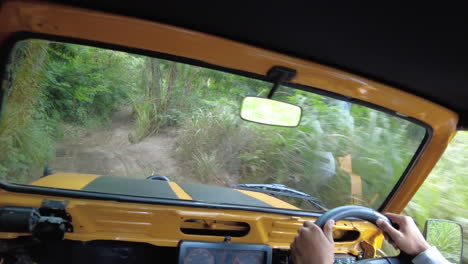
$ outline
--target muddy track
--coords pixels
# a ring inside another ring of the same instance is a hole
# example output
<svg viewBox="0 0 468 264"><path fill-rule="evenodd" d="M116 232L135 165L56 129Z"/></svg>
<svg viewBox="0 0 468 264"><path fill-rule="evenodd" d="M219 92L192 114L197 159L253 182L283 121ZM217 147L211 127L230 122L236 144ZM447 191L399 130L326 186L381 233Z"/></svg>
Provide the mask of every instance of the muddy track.
<svg viewBox="0 0 468 264"><path fill-rule="evenodd" d="M63 140L58 144L55 159L50 162L49 166L53 172L68 172L85 173L135 178L144 178L150 175L157 174L166 176L175 181L193 182L195 179L187 179L179 166L177 161L174 157L174 151L177 133L175 130L167 130L146 138L140 142L132 144L129 140L129 135L133 129L133 120L131 111L128 107L116 112L110 125L106 127L99 128L89 134L78 137L65 134Z"/></svg>

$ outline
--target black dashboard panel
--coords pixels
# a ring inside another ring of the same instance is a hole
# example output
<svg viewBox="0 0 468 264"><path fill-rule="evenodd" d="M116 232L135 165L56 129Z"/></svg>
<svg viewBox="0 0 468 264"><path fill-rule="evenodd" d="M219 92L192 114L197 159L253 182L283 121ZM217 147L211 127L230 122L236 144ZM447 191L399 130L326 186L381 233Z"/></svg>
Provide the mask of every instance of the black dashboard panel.
<svg viewBox="0 0 468 264"><path fill-rule="evenodd" d="M266 245L252 244L240 244L227 242L219 243L188 241L181 241L179 249L179 264L213 264L224 263L228 264L233 263L268 264L272 263L272 248Z"/></svg>
<svg viewBox="0 0 468 264"><path fill-rule="evenodd" d="M269 245L257 244L246 244L223 242L202 242L182 241L178 247L168 247L156 246L144 243L120 241L98 240L85 242L68 240L42 241L28 236L15 239L0 239L0 258L3 258L5 264L19 263L19 259L26 264L64 264L135 264L170 263L194 264L199 263L207 264L212 263L234 263L238 264L245 263L253 264L257 263L268 264L290 264L290 251L286 249L272 249ZM357 257L347 254L335 254L335 264L351 264L357 261ZM362 260L358 263L380 264L384 263L402 263L400 258L384 258Z"/></svg>

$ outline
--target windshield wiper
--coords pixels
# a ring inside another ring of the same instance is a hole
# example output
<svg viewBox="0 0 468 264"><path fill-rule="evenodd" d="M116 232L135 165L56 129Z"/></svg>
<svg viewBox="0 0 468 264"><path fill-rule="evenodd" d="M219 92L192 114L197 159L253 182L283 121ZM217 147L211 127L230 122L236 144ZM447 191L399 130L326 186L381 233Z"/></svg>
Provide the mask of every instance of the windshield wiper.
<svg viewBox="0 0 468 264"><path fill-rule="evenodd" d="M272 196L279 195L290 197L297 198L308 201L312 205L322 211L327 211L328 209L322 206L319 199L308 194L303 192L298 191L281 184L239 184L232 186L234 188L255 191L272 195Z"/></svg>

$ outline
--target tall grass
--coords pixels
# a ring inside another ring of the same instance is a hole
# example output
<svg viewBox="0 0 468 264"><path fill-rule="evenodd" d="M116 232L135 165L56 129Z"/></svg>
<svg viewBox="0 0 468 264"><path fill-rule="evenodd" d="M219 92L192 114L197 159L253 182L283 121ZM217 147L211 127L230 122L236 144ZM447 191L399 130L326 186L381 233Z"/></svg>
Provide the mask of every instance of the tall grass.
<svg viewBox="0 0 468 264"><path fill-rule="evenodd" d="M72 125L84 127L88 129L108 123L115 109L127 99L127 93L126 89L131 90L135 83L135 78L132 70L135 63L135 57L124 53L72 44L68 44L38 40L24 40L16 44L7 69L7 78L3 81L4 97L0 129L0 179L20 183L25 183L41 175L47 162L53 153L56 141L60 139L62 123L66 122Z"/></svg>
<svg viewBox="0 0 468 264"><path fill-rule="evenodd" d="M187 107L190 101L193 89L200 89L202 79L199 75L200 68L182 64L154 58L144 58L142 62L139 66L141 76L140 87L135 88L130 96L135 118L135 131L130 136L131 141L136 142L141 140L157 132L166 127L177 126L181 118L181 113L189 109Z"/></svg>
<svg viewBox="0 0 468 264"><path fill-rule="evenodd" d="M410 160L423 136L424 130L400 119L374 110L303 91L281 87L274 98L300 105L305 112L301 125L295 129L270 127L241 121L238 114L240 98L249 95L264 95L272 85L265 82L183 64L87 47L38 41L26 41L19 45L9 70L10 77L3 84L6 105L2 110L0 130L0 179L21 183L29 182L31 175L38 175L53 151L59 123L66 121L81 125L105 121L121 104L131 104L134 112L135 130L130 136L134 143L166 127L176 129L178 133L176 155L188 173L202 182L229 186L238 183L281 183L319 197L327 207L332 207L355 201L368 206L377 207L387 195L391 185L395 184ZM405 210L421 226L426 218L445 218L463 223L468 236L468 199L465 184L468 174L464 167L468 162L468 133L459 133L426 182ZM341 167L340 158L351 155L352 172L360 176L363 182L363 195L357 199L351 199L349 174ZM325 155L331 155L335 162L330 172L323 169Z"/></svg>
<svg viewBox="0 0 468 264"><path fill-rule="evenodd" d="M465 240L464 243L464 261L468 263L468 193L466 190L466 182L468 178L468 170L465 169L468 162L468 132L458 132L455 137L449 145L446 151L424 183L410 202L405 209L404 213L413 217L418 225L422 228L426 219L431 218L435 218L451 220L461 223L463 227Z"/></svg>
<svg viewBox="0 0 468 264"><path fill-rule="evenodd" d="M252 183L280 183L320 198L326 206L332 207L348 203L357 203L374 207L380 205L390 190L389 186L396 183L418 146L424 134L424 129L416 130L411 139L405 136L409 124L392 116L359 106L353 106L351 111L329 98L284 88L281 92L283 99L301 105L305 112L300 126L294 129L266 126L243 121L238 117L239 105L233 97L209 98L199 101L200 108L189 113L185 119L179 122L183 125L179 132L177 153L180 160L185 162L194 174L201 178L200 171L207 171L207 162L217 169L207 173L209 179L221 178L215 173L227 173L227 182ZM350 156L352 165L350 169L362 178L363 190L362 197L351 197L350 174L340 165L340 158Z"/></svg>
<svg viewBox="0 0 468 264"><path fill-rule="evenodd" d="M428 225L427 240L431 245L437 247L444 257L452 263L459 263L461 255L461 247L463 243L459 226L453 223L440 221L431 221Z"/></svg>
<svg viewBox="0 0 468 264"><path fill-rule="evenodd" d="M12 79L4 83L5 91L5 99L6 105L3 106L0 127L0 178L1 180L19 183L27 183L33 175L39 175L45 165L46 160L50 157L53 146L54 122L45 115L43 106L41 104L41 84L44 78L44 70L43 66L46 62L46 55L47 43L40 41L30 41L16 48L16 52L13 54L12 63L8 69Z"/></svg>
<svg viewBox="0 0 468 264"><path fill-rule="evenodd" d="M202 180L206 180L206 183L219 183L226 185L236 183L240 173L239 169L241 161L240 157L253 138L249 130L241 126L235 108L228 101L226 104L209 109L199 109L195 111L183 121L178 136L176 152L178 158L192 171ZM227 174L233 178L225 177Z"/></svg>
<svg viewBox="0 0 468 264"><path fill-rule="evenodd" d="M130 142L137 142L151 134L154 130L153 121L153 116L157 114L153 112L155 110L151 101L145 100L140 101L132 103L132 106L134 114L135 124L135 128L134 132L129 135Z"/></svg>

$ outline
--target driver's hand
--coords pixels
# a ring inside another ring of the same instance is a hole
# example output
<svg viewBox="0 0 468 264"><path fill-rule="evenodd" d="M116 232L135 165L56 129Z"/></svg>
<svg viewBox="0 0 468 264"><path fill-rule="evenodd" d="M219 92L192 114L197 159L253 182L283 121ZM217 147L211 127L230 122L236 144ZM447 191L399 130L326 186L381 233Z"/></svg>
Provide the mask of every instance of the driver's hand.
<svg viewBox="0 0 468 264"><path fill-rule="evenodd" d="M294 241L291 245L291 256L294 264L332 264L334 261L334 245L332 229L334 224L334 220L329 220L325 225L323 230L312 222L310 221L306 221L303 226L298 231L298 235L296 236Z"/></svg>
<svg viewBox="0 0 468 264"><path fill-rule="evenodd" d="M381 219L377 219L377 226L385 232L385 236L388 241L397 249L399 249L409 255L416 256L430 247L419 230L414 221L411 217L390 213L384 214L394 223L400 227L397 229Z"/></svg>

